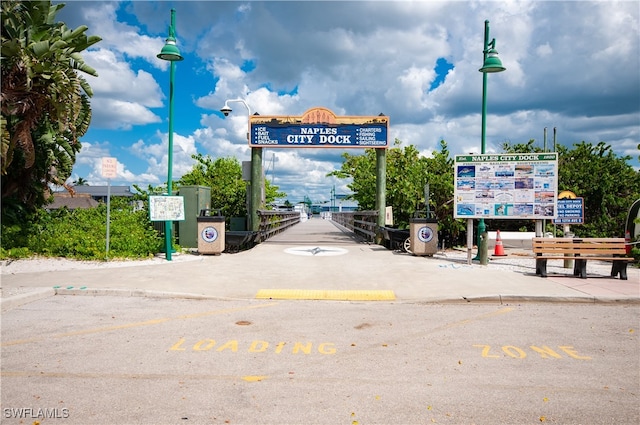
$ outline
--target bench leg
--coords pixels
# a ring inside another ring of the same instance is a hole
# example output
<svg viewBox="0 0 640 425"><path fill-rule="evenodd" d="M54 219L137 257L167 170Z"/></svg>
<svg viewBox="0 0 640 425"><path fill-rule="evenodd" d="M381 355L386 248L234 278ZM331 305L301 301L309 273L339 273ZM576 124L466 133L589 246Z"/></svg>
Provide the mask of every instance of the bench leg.
<svg viewBox="0 0 640 425"><path fill-rule="evenodd" d="M576 257L574 267L574 276L577 276L583 279L587 279L587 272L586 270L587 260L577 259Z"/></svg>
<svg viewBox="0 0 640 425"><path fill-rule="evenodd" d="M627 264L629 264L625 261L613 261L611 273L611 277L616 277L619 273L620 275L620 279L623 280L627 280Z"/></svg>
<svg viewBox="0 0 640 425"><path fill-rule="evenodd" d="M547 277L547 259L536 259L536 275L540 275L542 277Z"/></svg>

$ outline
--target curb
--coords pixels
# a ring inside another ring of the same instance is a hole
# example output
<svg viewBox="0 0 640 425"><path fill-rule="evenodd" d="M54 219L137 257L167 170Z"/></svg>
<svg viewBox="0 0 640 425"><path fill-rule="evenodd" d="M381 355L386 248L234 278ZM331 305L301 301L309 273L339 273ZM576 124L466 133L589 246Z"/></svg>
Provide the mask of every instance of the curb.
<svg viewBox="0 0 640 425"><path fill-rule="evenodd" d="M26 293L0 299L0 311L4 312L20 306L52 296L56 294L55 289L53 288L35 288L31 291Z"/></svg>
<svg viewBox="0 0 640 425"><path fill-rule="evenodd" d="M90 296L106 296L129 297L161 298L164 299L183 299L206 300L232 300L232 298L205 295L201 294L175 292L171 292L137 289L92 288L84 289L58 288L54 288L55 295Z"/></svg>
<svg viewBox="0 0 640 425"><path fill-rule="evenodd" d="M29 292L0 299L1 311L5 312L30 303L56 295L69 296L101 296L153 298L162 299L211 300L227 301L252 300L256 298L233 298L190 293L160 291L137 289L93 288L53 288L35 288ZM529 295L525 296L513 295L503 295L449 297L449 298L438 297L419 299L394 299L391 303L424 304L450 304L483 303L511 304L522 303L560 303L640 305L640 298L595 297L590 295L580 296L541 296Z"/></svg>

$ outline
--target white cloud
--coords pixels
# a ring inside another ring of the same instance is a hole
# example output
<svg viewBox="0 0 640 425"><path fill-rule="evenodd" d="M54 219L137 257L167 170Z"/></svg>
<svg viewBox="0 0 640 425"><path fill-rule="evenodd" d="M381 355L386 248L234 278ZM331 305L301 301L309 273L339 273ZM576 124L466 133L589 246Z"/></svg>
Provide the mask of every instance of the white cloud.
<svg viewBox="0 0 640 425"><path fill-rule="evenodd" d="M186 151L249 160L247 141L247 111L243 105L233 102L231 115L224 119L216 113L227 99L243 98L252 111L265 115L300 115L313 106L325 106L339 115L376 115L381 112L390 117L390 143L396 137L429 155L444 138L452 155L480 151L482 80L481 75L484 19L491 18L490 29L507 71L487 76L487 152L499 152L503 142L525 143L534 138L541 145L544 130L557 128L559 142L567 145L584 140L595 143L603 139L622 155L634 151L640 139L640 79L638 75L640 51L639 11L635 2L571 2L507 1L482 2L254 2L179 2L177 34L186 61L180 63L181 88L193 101L193 109L178 110L185 156L176 155L177 171L190 165ZM154 70L167 64L154 59L162 44L165 30L157 22L166 22L169 11L150 2L126 3L128 12L139 12L131 23L116 22L116 16L127 15L113 3L91 3L90 29L105 39L86 59L101 74L100 82L89 81L97 92L93 104L96 123L113 123L112 128L132 131L147 124L142 141L155 131L159 143L140 142L132 143L144 166L129 164L129 169L138 168L138 178L155 174L159 182L166 179L166 134L159 136L165 125L150 109L160 107L169 89L153 80ZM325 195L334 184L346 191L346 183L323 177L342 163L339 152L323 153L313 150L265 150L265 161L275 154L275 183L297 197L307 195L314 199ZM438 88L429 92L437 59L444 58L455 67ZM114 141L127 133L123 132L110 138Z"/></svg>

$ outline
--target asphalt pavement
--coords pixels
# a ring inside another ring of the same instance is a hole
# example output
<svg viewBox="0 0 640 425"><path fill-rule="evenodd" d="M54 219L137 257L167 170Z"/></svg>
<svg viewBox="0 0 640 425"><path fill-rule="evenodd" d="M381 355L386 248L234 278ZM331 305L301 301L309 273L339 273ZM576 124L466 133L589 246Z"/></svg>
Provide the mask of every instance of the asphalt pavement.
<svg viewBox="0 0 640 425"><path fill-rule="evenodd" d="M481 265L474 261L469 264L469 252L453 250L440 251L431 256L417 256L360 241L331 221L313 218L294 226L249 250L234 254L202 255L195 253L175 253L171 262L161 257L152 262L113 261L88 265L84 262L63 270L14 271L10 263L2 266L2 311L56 294L131 296L175 298L250 299L260 298L287 299L316 299L409 302L541 302L640 303L640 269L628 266L628 281L609 277L610 264L592 261L587 265L588 279L572 277L572 269L565 268L562 261L550 261L548 269L550 277L544 278L535 275L535 261L530 251L505 249L507 256L491 257L488 265Z"/></svg>

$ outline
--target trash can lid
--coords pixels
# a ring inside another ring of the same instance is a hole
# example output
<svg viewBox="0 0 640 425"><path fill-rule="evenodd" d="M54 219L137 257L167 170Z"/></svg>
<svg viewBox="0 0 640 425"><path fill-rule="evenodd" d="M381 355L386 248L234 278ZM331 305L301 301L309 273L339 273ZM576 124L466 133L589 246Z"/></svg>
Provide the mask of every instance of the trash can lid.
<svg viewBox="0 0 640 425"><path fill-rule="evenodd" d="M411 223L437 223L437 219L429 218L410 218L409 221Z"/></svg>
<svg viewBox="0 0 640 425"><path fill-rule="evenodd" d="M198 216L197 218L197 222L223 222L225 221L225 217L223 216Z"/></svg>
<svg viewBox="0 0 640 425"><path fill-rule="evenodd" d="M197 222L223 222L225 221L225 217L220 215L220 209L215 210L218 214L214 216L210 215L211 210L209 209L201 209L200 214L197 218Z"/></svg>

